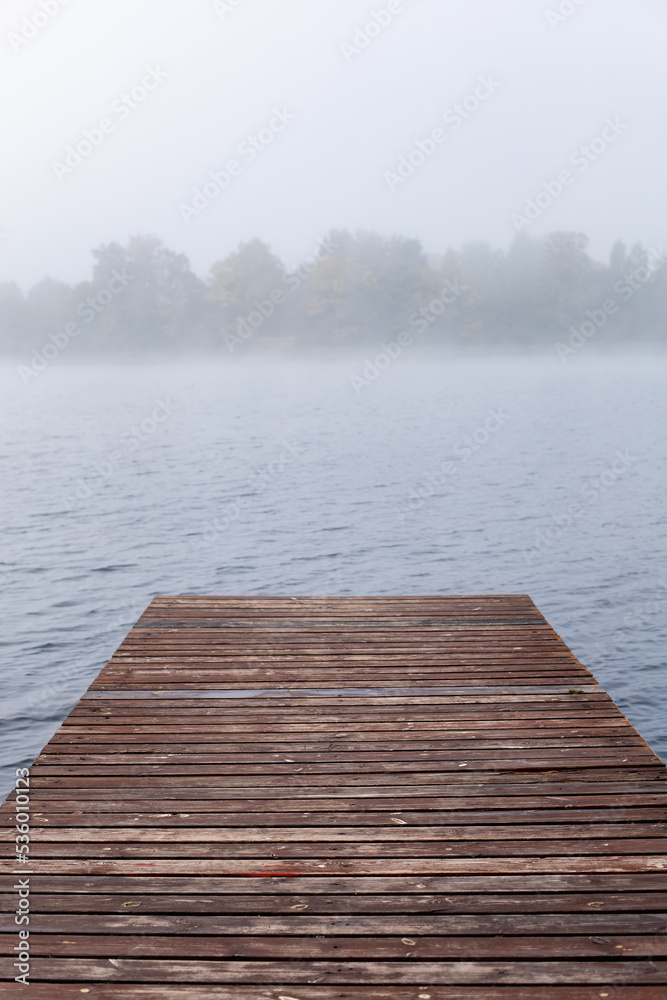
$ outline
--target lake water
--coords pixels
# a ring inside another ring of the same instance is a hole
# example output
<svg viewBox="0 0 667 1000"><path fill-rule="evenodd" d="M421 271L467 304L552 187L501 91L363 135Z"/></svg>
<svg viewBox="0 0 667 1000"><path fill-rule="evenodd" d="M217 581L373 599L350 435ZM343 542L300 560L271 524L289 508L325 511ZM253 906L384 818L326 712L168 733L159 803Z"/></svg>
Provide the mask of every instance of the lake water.
<svg viewBox="0 0 667 1000"><path fill-rule="evenodd" d="M218 365L67 367L56 362L24 386L13 367L0 370L3 407L1 448L6 526L0 565L4 608L2 636L0 791L7 794L16 768L32 761L155 593L232 594L404 594L529 593L554 627L658 752L667 757L667 525L664 497L667 480L667 359L571 357L566 363L536 359L454 360L404 356L356 392L350 377L362 375L363 358L308 361L245 358Z"/></svg>

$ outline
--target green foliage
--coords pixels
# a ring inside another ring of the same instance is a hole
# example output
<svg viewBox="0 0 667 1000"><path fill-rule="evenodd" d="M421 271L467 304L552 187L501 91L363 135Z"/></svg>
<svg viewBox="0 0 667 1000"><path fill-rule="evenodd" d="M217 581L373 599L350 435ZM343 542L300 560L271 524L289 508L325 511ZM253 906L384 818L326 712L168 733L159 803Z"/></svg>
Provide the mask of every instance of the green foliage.
<svg viewBox="0 0 667 1000"><path fill-rule="evenodd" d="M478 242L428 258L418 240L333 229L317 254L289 272L263 241L252 239L212 266L206 283L195 276L185 255L173 252L154 236L135 236L124 246L114 242L95 249L92 279L74 287L46 278L24 295L15 283L0 284L0 354L15 356L24 355L71 322L80 324L86 335L71 339L70 355L172 355L195 351L226 353L231 331L246 330L248 341L237 338L243 349L360 348L422 326L424 343L452 345L468 350L517 348L549 351L607 303L618 307L604 319L604 330L594 340L596 347L643 343L664 346L667 340L667 261L646 271L648 255L644 247L615 244L606 265L591 259L586 235L559 231L539 240L520 234L506 252ZM438 298L445 287L458 289L444 309Z"/></svg>
<svg viewBox="0 0 667 1000"><path fill-rule="evenodd" d="M239 246L238 250L211 267L208 288L207 299L219 307L223 330L233 329L239 321L253 311L256 301L265 299L274 289L283 290L284 268L280 260L270 252L269 248L258 238Z"/></svg>
<svg viewBox="0 0 667 1000"><path fill-rule="evenodd" d="M102 343L114 351L131 351L170 350L186 344L190 338L195 336L204 311L204 285L191 271L187 257L167 249L158 238L151 236L134 236L125 247L112 243L93 251L95 265L91 285L78 288L80 301L105 289L123 285L99 316L96 343Z"/></svg>

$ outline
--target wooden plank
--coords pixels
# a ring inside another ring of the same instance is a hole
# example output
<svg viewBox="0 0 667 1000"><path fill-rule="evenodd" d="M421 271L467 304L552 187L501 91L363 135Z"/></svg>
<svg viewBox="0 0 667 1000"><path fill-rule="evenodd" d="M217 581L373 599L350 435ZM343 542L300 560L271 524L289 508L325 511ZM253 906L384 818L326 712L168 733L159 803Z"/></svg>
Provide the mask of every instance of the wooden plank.
<svg viewBox="0 0 667 1000"><path fill-rule="evenodd" d="M667 850L667 839L664 835L664 824L597 824L593 830L587 825L541 824L509 826L500 825L432 826L388 825L384 827L323 827L237 828L229 829L188 824L186 829L175 828L171 822L171 814L164 814L158 829L117 829L112 827L80 828L74 820L66 830L52 826L34 831L35 841L43 843L72 840L68 829L75 830L78 843L100 840L131 843L158 840L227 843L349 842L356 844L362 843L432 841L441 844L447 842L461 845L467 841L535 841L552 840L577 842L582 839L615 840L625 838L629 840L652 838L662 847L661 853ZM11 830L0 830L0 840L12 843Z"/></svg>
<svg viewBox="0 0 667 1000"><path fill-rule="evenodd" d="M277 863L302 870L304 862L344 860L352 858L359 862L363 859L388 859L388 864L396 868L401 860L412 862L423 859L498 859L509 860L520 858L565 859L572 856L599 857L615 857L635 855L638 850L656 851L656 840L602 842L598 841L568 842L504 842L500 845L484 841L461 844L455 848L429 843L412 843L408 845L364 843L358 844L290 844L261 849L254 845L210 842L203 844L179 840L149 840L139 843L118 843L112 838L80 843L72 843L36 841L31 852L33 865L40 861L66 859L70 865L82 858L91 863L102 862L112 855L116 861L157 864L157 860L188 862L215 861L219 869L229 861L245 860L246 867L252 869L257 858L275 858ZM14 850L5 845L0 850L0 858L11 858ZM72 829L72 837L79 832Z"/></svg>
<svg viewBox="0 0 667 1000"><path fill-rule="evenodd" d="M68 755L44 754L39 758L44 766L40 776L84 775L129 776L145 773L149 767L153 773L186 775L195 774L272 774L291 773L286 764L300 764L304 774L337 773L354 773L361 769L364 773L414 771L443 773L465 765L471 770L498 770L497 753L492 750L436 751L406 751L346 752L335 749L321 752L310 752L297 750L268 753L202 753L195 747L192 752L150 753L142 749L134 754L84 754ZM529 748L504 750L504 760L509 764L532 769L595 766L607 764L611 756L609 747L578 748ZM622 764L633 768L655 763L654 755L640 747L625 747ZM348 766L358 764L364 767L355 769ZM465 764L461 764L461 756L466 758Z"/></svg>
<svg viewBox="0 0 667 1000"><path fill-rule="evenodd" d="M371 858L299 858L282 865L279 859L208 859L188 858L187 869L194 874L267 879L278 877L292 879L300 876L335 875L347 876L414 875L420 876L497 874L501 875L595 873L667 873L667 858L661 855L613 856L575 856L565 858L553 857L444 858L438 859L383 858L379 860ZM84 874L126 876L146 874L173 876L182 873L183 863L173 859L135 860L116 858L97 860L88 858L76 861L76 869ZM64 859L39 859L39 872L45 874L68 874L73 865ZM8 862L0 861L0 872L6 872Z"/></svg>
<svg viewBox="0 0 667 1000"><path fill-rule="evenodd" d="M481 914L427 915L349 915L307 916L285 915L261 916L193 916L189 918L168 914L161 916L127 911L116 916L88 914L84 930L87 935L189 935L201 937L213 935L306 936L318 935L343 937L376 935L449 937L546 936L634 935L665 934L667 930L667 912L617 913L586 912L582 913ZM79 915L57 913L52 915L40 914L39 931L41 935L81 934L82 926ZM12 935L14 921L8 917L0 922L0 932ZM667 936L661 944L667 945Z"/></svg>
<svg viewBox="0 0 667 1000"><path fill-rule="evenodd" d="M346 894L411 893L440 893L445 897L454 893L493 892L517 893L538 892L550 897L550 893L571 892L658 892L667 891L667 872L609 873L549 873L529 874L523 871L511 874L450 874L442 877L420 873L416 876L374 876L321 874L310 877L299 875L281 876L275 862L268 862L275 867L275 874L254 870L252 874L230 876L205 874L158 874L144 870L136 875L113 873L59 874L49 873L45 863L40 863L38 872L31 877L31 886L35 892L102 892L167 894L296 894L342 893ZM0 875L0 891L9 892L13 875ZM76 871L81 872L82 866L77 862Z"/></svg>
<svg viewBox="0 0 667 1000"><path fill-rule="evenodd" d="M617 787L620 769L627 783L665 781L660 767L554 767L551 762L531 766L525 762L516 762L509 766L516 769L501 771L500 766L468 767L466 771L438 768L436 772L422 771L416 772L413 767L379 770L367 773L341 766L329 774L305 765L301 768L283 769L271 774L264 770L253 774L249 768L230 773L219 770L213 773L170 774L157 767L162 773L155 776L135 773L125 776L112 776L99 772L93 775L70 774L60 775L39 774L32 782L34 788L87 789L102 786L107 790L133 788L144 793L155 786L155 778L159 777L161 787L167 792L173 788L212 789L219 795L222 788L230 795L261 797L262 789L283 789L282 794L294 794L298 788L300 795L318 794L350 794L356 787L370 789L376 794L384 787L385 794L393 794L397 788L402 795L415 788L420 795L430 786L440 794L445 794L456 786L459 793L471 785L481 786L481 779L491 777L498 793L503 785L533 784L538 778L542 789L549 784L569 781L578 785L593 784L602 792L605 782Z"/></svg>
<svg viewBox="0 0 667 1000"><path fill-rule="evenodd" d="M62 958L122 958L207 959L254 959L273 960L302 959L306 954L310 960L365 960L371 954L375 960L389 960L516 959L518 964L545 959L580 959L605 957L617 959L619 951L626 960L667 956L667 936L659 933L626 935L617 933L584 935L554 933L541 937L528 934L504 936L419 936L392 935L378 936L318 935L315 939L303 929L300 935L220 934L201 936L134 934L119 942L116 935L66 934L47 934L32 932L30 936L31 959L49 957L55 948ZM15 934L0 934L0 955L11 956L16 940Z"/></svg>
<svg viewBox="0 0 667 1000"><path fill-rule="evenodd" d="M522 805L591 804L615 806L623 803L667 805L667 789L658 787L654 781L557 781L546 783L538 775L523 783L499 782L470 784L464 787L448 784L411 786L403 785L375 785L289 788L289 794L278 782L267 788L258 787L246 788L226 787L224 800L218 788L209 785L194 789L191 783L161 791L154 786L137 788L134 784L125 788L108 787L95 789L96 800L136 799L146 803L190 800L195 793L199 801L214 800L221 809L248 809L248 802L260 803L264 800L279 807L281 802L289 798L290 804L284 808L313 809L316 803L328 803L331 808L344 808L351 803L374 808L419 808L440 805L444 807L501 808L513 803ZM33 800L43 803L84 799L92 793L85 787L79 789L47 787L39 789Z"/></svg>
<svg viewBox="0 0 667 1000"><path fill-rule="evenodd" d="M332 750L368 754L423 751L484 751L515 750L556 749L561 752L570 752L575 748L582 749L587 753L599 753L620 747L645 749L639 738L581 737L564 737L505 740L480 738L455 740L451 739L417 739L404 733L395 738L376 742L369 733L364 739L352 740L349 735L335 734L325 740L268 742L257 740L249 733L244 743L241 736L230 742L204 743L193 748L200 754L214 754L219 757L242 754L252 754L257 758L261 754L325 753ZM134 762L132 754L145 761L145 754L162 754L168 756L191 753L193 743L175 743L170 740L160 743L149 742L127 747L117 745L121 737L120 733L113 748L103 744L88 744L81 750L74 740L63 746L54 746L39 756L39 760L54 763L71 761L73 755L85 762L93 762L94 755L102 755L104 762L113 763L120 761Z"/></svg>
<svg viewBox="0 0 667 1000"><path fill-rule="evenodd" d="M190 914L196 921L208 914L227 917L231 914L296 916L336 915L353 922L359 915L370 915L375 918L393 914L419 919L422 915L436 914L439 920L450 914L513 914L532 919L534 915L563 914L567 915L620 913L663 914L667 909L667 892L642 891L633 892L626 888L619 892L596 891L535 893L522 891L510 894L497 892L411 893L392 892L388 894L325 892L291 894L235 893L217 895L204 892L180 893L176 885L174 894L153 892L147 884L145 894L129 891L105 891L101 885L94 891L72 891L72 885L50 882L48 891L31 893L41 928L47 926L46 919L49 914L85 914L93 920L95 914L117 914L124 918L141 914L178 915L179 926L184 927ZM2 926L11 930L16 907L15 896L10 893L0 894L0 913L8 914L9 925ZM120 888L115 880L106 884L109 890ZM76 916L76 928L82 929L81 917Z"/></svg>
<svg viewBox="0 0 667 1000"><path fill-rule="evenodd" d="M293 997L294 989L283 985L279 987L262 986L259 996L268 1000L415 1000L416 996L424 996L433 1000L596 1000L605 995L600 986L551 986L547 984L536 986L429 986L427 993L416 993L417 986L345 986L325 987L309 984L306 988L300 987L298 999ZM235 984L231 987L210 985L204 987L162 984L158 987L126 984L122 986L98 983L92 984L87 993L95 1000L258 1000L257 987ZM81 1000L81 984L58 982L57 985L32 983L30 995L38 1000ZM607 995L616 1000L664 1000L663 987L634 984L630 986L615 984ZM6 986L8 996L21 996L21 986L14 984Z"/></svg>
<svg viewBox="0 0 667 1000"><path fill-rule="evenodd" d="M499 824L518 824L540 821L544 837L550 837L551 824L566 822L572 827L586 832L572 836L590 835L589 825L595 824L594 832L599 835L602 830L630 829L630 824L664 836L665 826L665 809L645 807L634 808L578 809L538 809L482 811L409 811L385 807L385 811L354 812L350 805L338 812L317 811L299 812L296 818L290 811L272 812L267 811L247 812L222 811L222 806L216 801L178 802L179 813L172 801L169 812L138 812L136 802L110 802L65 800L57 812L50 808L48 816L33 811L32 822L36 828L48 824L49 829L76 823L77 827L135 827L167 826L171 829L194 826L271 828L274 835L278 838L282 828L289 827L298 821L301 829L323 826L329 829L351 824L371 828L388 827L393 824L419 829L433 824L442 825L454 822L468 826L486 824L491 832ZM300 808L292 802L292 810Z"/></svg>
<svg viewBox="0 0 667 1000"><path fill-rule="evenodd" d="M552 984L598 984L603 987L614 983L649 985L664 984L667 973L667 962L658 960L642 961L479 961L475 960L424 962L410 960L386 962L358 961L351 962L297 961L201 961L115 958L112 966L107 959L37 959L32 963L36 979L54 982L71 979L87 982L105 981L191 984L196 983L306 984L319 983L342 984L415 984L428 983L451 985L504 983L509 985ZM11 959L0 959L0 975L8 979L12 972Z"/></svg>

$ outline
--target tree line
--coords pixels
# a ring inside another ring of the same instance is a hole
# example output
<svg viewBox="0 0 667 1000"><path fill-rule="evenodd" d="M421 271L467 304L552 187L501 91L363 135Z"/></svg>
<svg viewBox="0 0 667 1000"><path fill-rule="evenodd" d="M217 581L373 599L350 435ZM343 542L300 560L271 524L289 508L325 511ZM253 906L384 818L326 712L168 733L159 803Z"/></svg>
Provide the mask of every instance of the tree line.
<svg viewBox="0 0 667 1000"><path fill-rule="evenodd" d="M186 256L170 250L155 236L134 236L124 246L113 242L94 250L92 279L73 286L47 277L24 293L15 282L0 283L0 354L9 359L68 349L68 357L180 356L195 353L227 356L256 351L362 349L400 335L432 345L471 351L509 348L566 352L591 339L601 346L666 345L667 337L667 256L660 247L627 246L616 242L606 263L596 261L589 255L586 235L560 231L538 240L521 233L506 251L477 242L437 255L427 255L418 240L334 229L298 267L289 269L259 238L241 244L234 252L214 263L205 281L195 275Z"/></svg>

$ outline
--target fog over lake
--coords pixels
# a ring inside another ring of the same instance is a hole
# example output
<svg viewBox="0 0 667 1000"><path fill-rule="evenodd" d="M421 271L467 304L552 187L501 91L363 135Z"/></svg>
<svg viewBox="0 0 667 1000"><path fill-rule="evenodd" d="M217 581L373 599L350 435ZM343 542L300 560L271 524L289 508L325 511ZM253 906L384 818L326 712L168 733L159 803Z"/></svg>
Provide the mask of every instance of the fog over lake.
<svg viewBox="0 0 667 1000"><path fill-rule="evenodd" d="M288 595L527 594L657 751L667 755L666 711L667 247L664 132L667 12L665 0L335 0L94 0L6 0L1 4L0 211L0 449L3 499L0 778L8 791L16 768L33 760L155 594Z"/></svg>

